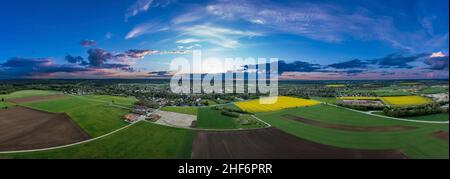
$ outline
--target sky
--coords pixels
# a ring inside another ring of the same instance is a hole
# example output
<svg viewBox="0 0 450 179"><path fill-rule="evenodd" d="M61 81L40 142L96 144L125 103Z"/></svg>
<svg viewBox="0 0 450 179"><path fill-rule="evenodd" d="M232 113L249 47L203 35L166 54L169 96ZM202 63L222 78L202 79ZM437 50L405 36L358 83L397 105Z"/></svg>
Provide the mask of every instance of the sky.
<svg viewBox="0 0 450 179"><path fill-rule="evenodd" d="M54 78L166 78L176 73L169 68L172 60L179 57L191 59L193 50L201 50L203 59L214 58L278 58L280 79L301 80L397 79L432 79L441 78L448 79L449 71L449 0L265 0L66 0L62 1L48 0L5 0L0 3L0 79L25 78L41 79Z"/></svg>

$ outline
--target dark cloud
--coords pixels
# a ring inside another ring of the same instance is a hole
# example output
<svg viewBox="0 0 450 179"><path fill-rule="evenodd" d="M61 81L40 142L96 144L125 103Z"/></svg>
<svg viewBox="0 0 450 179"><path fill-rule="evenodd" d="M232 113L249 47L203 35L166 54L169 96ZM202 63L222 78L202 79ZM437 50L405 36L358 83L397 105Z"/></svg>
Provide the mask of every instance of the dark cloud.
<svg viewBox="0 0 450 179"><path fill-rule="evenodd" d="M95 67L100 67L106 63L106 62L114 57L112 54L103 49L97 48L92 48L94 49L89 49L87 53L88 53L89 56L88 57L89 65Z"/></svg>
<svg viewBox="0 0 450 179"><path fill-rule="evenodd" d="M364 70L346 70L348 71L344 71L344 73L354 75L359 74L364 72Z"/></svg>
<svg viewBox="0 0 450 179"><path fill-rule="evenodd" d="M156 71L154 72L150 72L148 73L148 77L172 77L172 75L170 71Z"/></svg>
<svg viewBox="0 0 450 179"><path fill-rule="evenodd" d="M379 65L379 68L389 68L406 69L410 69L414 67L415 66L410 65L410 63L418 61L429 55L424 53L423 54L419 54L410 56L405 56L398 54L391 54L383 58L382 58L370 60L368 61L373 64Z"/></svg>
<svg viewBox="0 0 450 179"><path fill-rule="evenodd" d="M426 62L424 63L430 66L429 69L434 70L449 70L449 56L445 56L443 57L431 57L427 59L423 62Z"/></svg>
<svg viewBox="0 0 450 179"><path fill-rule="evenodd" d="M280 74L284 72L313 72L318 71L322 69L322 66L318 64L314 64L306 62L300 61L296 61L291 63L287 63L283 61L280 61L278 65L279 71Z"/></svg>
<svg viewBox="0 0 450 179"><path fill-rule="evenodd" d="M336 63L328 66L336 69L341 69L358 68L366 68L368 63L364 61L357 59L353 59L355 60L352 60L340 63Z"/></svg>
<svg viewBox="0 0 450 179"><path fill-rule="evenodd" d="M47 76L56 73L69 73L91 71L90 69L79 67L68 65L63 65L55 64L53 60L48 58L11 58L4 63L0 65L0 76L3 78L26 78L38 76Z"/></svg>
<svg viewBox="0 0 450 179"><path fill-rule="evenodd" d="M85 61L83 57L79 56L75 56L67 55L65 58L66 61L73 64L78 64L83 65L83 66L88 64L89 63Z"/></svg>
<svg viewBox="0 0 450 179"><path fill-rule="evenodd" d="M285 72L310 72L323 71L320 69L324 68L322 66L318 64L314 64L306 62L300 61L295 61L291 63L287 63L284 61L278 61L278 73L281 74ZM243 67L246 69L251 68L255 68L255 65L247 65ZM270 66L269 62L268 64L267 62L266 67L269 68Z"/></svg>
<svg viewBox="0 0 450 179"><path fill-rule="evenodd" d="M96 41L92 40L82 40L80 43L80 45L84 46L82 47L86 47L95 46L96 45Z"/></svg>
<svg viewBox="0 0 450 179"><path fill-rule="evenodd" d="M127 57L141 59L155 51L151 50L140 50L132 49L125 52L125 54L129 56Z"/></svg>

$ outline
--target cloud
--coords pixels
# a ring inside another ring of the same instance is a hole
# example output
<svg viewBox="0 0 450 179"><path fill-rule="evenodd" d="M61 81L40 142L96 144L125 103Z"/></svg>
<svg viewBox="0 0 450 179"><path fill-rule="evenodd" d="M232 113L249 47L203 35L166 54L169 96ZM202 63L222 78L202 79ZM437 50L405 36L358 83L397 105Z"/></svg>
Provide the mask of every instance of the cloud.
<svg viewBox="0 0 450 179"><path fill-rule="evenodd" d="M436 52L431 54L430 58L445 57L446 56L441 50L440 52Z"/></svg>
<svg viewBox="0 0 450 179"><path fill-rule="evenodd" d="M87 53L88 53L89 57L88 55L89 66L90 65L94 67L99 67L106 63L108 60L113 58L113 55L105 50L104 49L96 48L92 48L94 49L89 49Z"/></svg>
<svg viewBox="0 0 450 179"><path fill-rule="evenodd" d="M155 78L168 78L173 76L173 72L167 71L153 71L155 72L150 72L148 73L148 77Z"/></svg>
<svg viewBox="0 0 450 179"><path fill-rule="evenodd" d="M406 56L398 54L391 54L383 58L375 59L369 61L373 63L374 64L379 65L379 68L398 68L396 69L405 68L410 69L414 67L415 66L410 65L410 63L416 62L425 57L429 56L429 54L422 53L424 54L419 54L410 56Z"/></svg>
<svg viewBox="0 0 450 179"><path fill-rule="evenodd" d="M125 15L125 21L126 21L130 18L136 16L141 13L146 12L151 8L154 7L165 7L173 3L175 1L173 0L138 0L135 2L130 6L129 6Z"/></svg>
<svg viewBox="0 0 450 179"><path fill-rule="evenodd" d="M296 61L289 63L284 62L286 61L280 60L282 61L278 61L278 73L281 74L285 73L286 72L323 72L323 66L318 64L313 64L308 62L300 61ZM250 65L252 64L244 66L244 69L254 68L257 66L255 65ZM271 64L267 63L266 66L266 67L270 67Z"/></svg>
<svg viewBox="0 0 450 179"><path fill-rule="evenodd" d="M263 35L263 33L251 31L244 31L228 28L219 27L211 25L197 25L193 26L179 28L183 35L189 38L179 41L180 42L187 42L191 41L201 42L205 42L223 47L228 48L236 48L241 45L239 40L243 38L250 38Z"/></svg>
<svg viewBox="0 0 450 179"><path fill-rule="evenodd" d="M201 40L193 38L187 38L189 39L184 39L176 41L176 43L181 44L185 44L196 43L201 42Z"/></svg>
<svg viewBox="0 0 450 179"><path fill-rule="evenodd" d="M126 15L125 13L125 18L126 22L130 17L133 17L139 14L139 13L148 11L150 8L150 7L154 0L138 0L130 6L127 10Z"/></svg>
<svg viewBox="0 0 450 179"><path fill-rule="evenodd" d="M80 46L81 45L84 47L96 46L97 42L96 44L96 41L92 40L83 40L80 42Z"/></svg>
<svg viewBox="0 0 450 179"><path fill-rule="evenodd" d="M449 70L449 57L442 53L434 53L434 54L423 62L428 65L429 65L429 69L434 70Z"/></svg>
<svg viewBox="0 0 450 179"><path fill-rule="evenodd" d="M109 32L108 31L105 35L106 40L107 39L111 39L114 35L113 33Z"/></svg>
<svg viewBox="0 0 450 179"><path fill-rule="evenodd" d="M87 65L89 63L85 61L83 57L79 56L75 56L67 55L65 58L66 61L70 63L75 64Z"/></svg>
<svg viewBox="0 0 450 179"><path fill-rule="evenodd" d="M53 59L49 58L11 58L4 63L0 64L0 77L5 78L30 78L44 76L44 77L50 75L57 73L72 73L92 71L90 69L69 65L64 65L56 64Z"/></svg>
<svg viewBox="0 0 450 179"><path fill-rule="evenodd" d="M138 25L135 27L127 34L125 38L126 40L135 38L143 35L148 34L169 30L169 27L161 25L161 24L154 22L149 22L151 23L146 23Z"/></svg>
<svg viewBox="0 0 450 179"><path fill-rule="evenodd" d="M315 40L333 43L338 43L351 40L363 40L380 41L388 44L396 48L413 52L419 52L424 49L423 44L427 43L434 46L440 46L448 44L448 33L445 35L434 33L432 19L427 17L420 20L421 27L414 28L407 32L401 29L403 24L397 24L398 20L396 16L382 15L373 12L363 4L358 6L344 6L338 3L318 1L297 1L286 3L280 3L269 0L254 1L238 0L220 0L206 6L206 13L226 21L243 21L253 25L259 25L259 27L277 33L287 33L301 36ZM204 13L201 9L197 13Z"/></svg>
<svg viewBox="0 0 450 179"><path fill-rule="evenodd" d="M358 68L366 68L368 63L358 59L353 59L355 60L352 60L340 63L336 63L328 66L336 69L341 69Z"/></svg>
<svg viewBox="0 0 450 179"><path fill-rule="evenodd" d="M125 52L128 57L133 58L141 59L148 55L158 54L157 53L159 52L155 50L142 50L132 49L130 50L129 50Z"/></svg>

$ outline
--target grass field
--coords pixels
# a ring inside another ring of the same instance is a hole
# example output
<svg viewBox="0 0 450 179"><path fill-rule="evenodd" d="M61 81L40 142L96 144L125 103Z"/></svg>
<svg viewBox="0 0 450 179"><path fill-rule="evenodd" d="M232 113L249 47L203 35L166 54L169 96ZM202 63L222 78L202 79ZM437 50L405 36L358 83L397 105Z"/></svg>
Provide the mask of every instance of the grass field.
<svg viewBox="0 0 450 179"><path fill-rule="evenodd" d="M257 117L284 131L299 137L318 142L324 144L341 147L345 147L359 149L401 149L408 155L413 158L449 158L449 146L448 142L432 137L431 133L442 130L448 131L448 124L428 124L407 122L388 119L359 113L345 109L338 108L331 106L319 105L313 107L289 109L276 112L262 113L257 114ZM303 117L314 120L331 123L347 125L362 126L380 126L403 125L419 128L408 131L386 132L358 132L342 131L314 126L291 120L284 119L281 115L290 114Z"/></svg>
<svg viewBox="0 0 450 179"><path fill-rule="evenodd" d="M449 113L441 113L439 114L426 115L422 116L408 117L407 119L419 120L430 121L449 121Z"/></svg>
<svg viewBox="0 0 450 179"><path fill-rule="evenodd" d="M60 92L52 91L34 90L21 90L23 91L18 91L8 94L4 95L0 95L0 98L9 99L23 98L37 96L46 96L54 94L58 94Z"/></svg>
<svg viewBox="0 0 450 179"><path fill-rule="evenodd" d="M40 152L35 152L16 154L0 155L0 158L14 158L25 159L29 158L34 159L189 159L191 155L193 141L195 136L195 132L190 130L178 129L162 126L144 122L139 122L131 127L109 136L98 140L83 144L66 148Z"/></svg>
<svg viewBox="0 0 450 179"><path fill-rule="evenodd" d="M198 128L207 129L234 129L238 128L233 118L231 117L226 116L222 115L220 110L215 110L211 108L199 108L198 111L198 115L197 122Z"/></svg>
<svg viewBox="0 0 450 179"><path fill-rule="evenodd" d="M164 107L160 109L163 111L174 112L183 114L194 115L198 115L198 108L196 107Z"/></svg>
<svg viewBox="0 0 450 179"><path fill-rule="evenodd" d="M309 106L313 106L319 104L318 102L311 100L304 99L292 97L282 96L278 96L280 97L275 97L265 98L261 99L235 103L238 107L245 111L254 113L257 112L267 112L280 110L290 108ZM276 103L270 104L262 104L265 100L270 101L274 100L275 102Z"/></svg>
<svg viewBox="0 0 450 179"><path fill-rule="evenodd" d="M311 98L317 101L319 101L325 103L336 104L337 98L333 97L313 97L315 98Z"/></svg>
<svg viewBox="0 0 450 179"><path fill-rule="evenodd" d="M405 119L417 120L428 121L449 121L449 114L447 113L441 113L439 114L434 114L418 116L410 117L406 117ZM373 112L373 114L375 114L385 116L384 112Z"/></svg>
<svg viewBox="0 0 450 179"><path fill-rule="evenodd" d="M435 86L437 87L431 87L425 88L420 90L419 93L424 94L434 94L443 93L447 93L449 92L449 88L447 87Z"/></svg>
<svg viewBox="0 0 450 179"><path fill-rule="evenodd" d="M249 114L240 114L240 116L235 118L228 116L222 115L222 110L216 110L212 108L199 108L198 111L197 122L198 120L198 128L205 129L245 129L262 128L267 126L263 123L257 120ZM229 105L228 108L238 108L233 105ZM240 123L243 120L248 122L245 124Z"/></svg>
<svg viewBox="0 0 450 179"><path fill-rule="evenodd" d="M62 113L60 112L65 112L87 132L90 136L95 137L108 133L126 125L127 123L122 120L122 116L129 112L129 110L111 105L111 100L115 100L120 101L123 106L131 106L135 102L135 98L126 98L107 96L100 96L90 95L88 96L70 96L66 98L41 102L29 103L23 105L30 107L51 112Z"/></svg>
<svg viewBox="0 0 450 179"><path fill-rule="evenodd" d="M424 97L418 96L397 96L393 97L382 97L381 99L385 104L393 106L409 106L422 105L432 103L432 100L429 99Z"/></svg>
<svg viewBox="0 0 450 179"><path fill-rule="evenodd" d="M0 102L0 110L2 108L9 107L12 105L7 102Z"/></svg>

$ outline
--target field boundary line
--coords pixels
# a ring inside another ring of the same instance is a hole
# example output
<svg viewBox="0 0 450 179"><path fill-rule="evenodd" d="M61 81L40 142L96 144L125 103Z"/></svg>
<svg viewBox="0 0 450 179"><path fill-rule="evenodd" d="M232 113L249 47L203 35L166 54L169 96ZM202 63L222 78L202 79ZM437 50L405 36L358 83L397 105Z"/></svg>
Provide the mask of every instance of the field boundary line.
<svg viewBox="0 0 450 179"><path fill-rule="evenodd" d="M17 151L0 151L0 154L12 154L21 153L36 152L47 151L52 150L61 149L74 146L83 144L91 142L104 138L121 131L130 127L139 122L137 122L135 123L129 124L123 127L109 133L90 139L83 141L82 141L75 143L59 146L46 148L40 149L23 150Z"/></svg>
<svg viewBox="0 0 450 179"><path fill-rule="evenodd" d="M419 120L405 119L392 117L379 115L365 112L340 106L335 105L327 103L322 103L324 104L338 108L344 109L360 113L368 115L370 115L383 118L395 120L401 121L412 122L420 123L437 124L449 124L449 121L425 121Z"/></svg>

